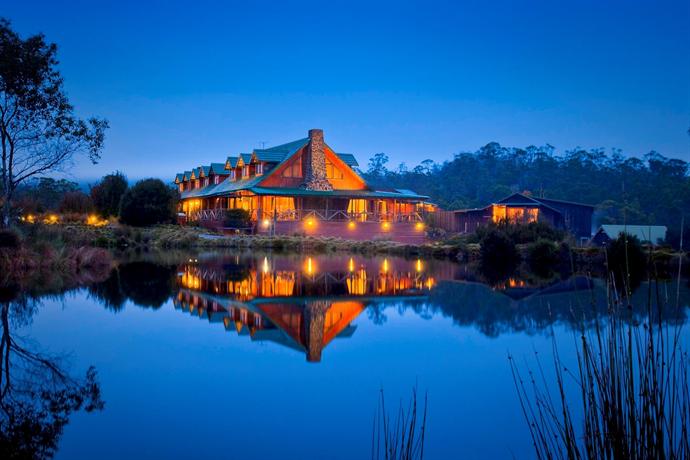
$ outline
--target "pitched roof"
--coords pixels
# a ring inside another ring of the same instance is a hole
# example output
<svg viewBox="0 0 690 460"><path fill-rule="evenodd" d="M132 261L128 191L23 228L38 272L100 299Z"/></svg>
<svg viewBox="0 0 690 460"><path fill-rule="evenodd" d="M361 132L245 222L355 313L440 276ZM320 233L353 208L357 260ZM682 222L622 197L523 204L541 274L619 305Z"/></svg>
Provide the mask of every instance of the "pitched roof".
<svg viewBox="0 0 690 460"><path fill-rule="evenodd" d="M595 234L603 232L611 239L616 239L623 232L636 237L642 242L647 242L656 243L666 238L667 226L637 225L602 225Z"/></svg>
<svg viewBox="0 0 690 460"><path fill-rule="evenodd" d="M212 163L210 166L210 174L220 175L222 174L224 175L228 173L225 169L225 164L223 163Z"/></svg>
<svg viewBox="0 0 690 460"><path fill-rule="evenodd" d="M199 170L200 177L203 177L208 176L210 170L210 166L201 166L198 168Z"/></svg>
<svg viewBox="0 0 690 460"><path fill-rule="evenodd" d="M239 157L235 156L228 156L226 160L225 167L227 169L232 169L236 167Z"/></svg>
<svg viewBox="0 0 690 460"><path fill-rule="evenodd" d="M214 196L224 196L240 190L251 191L255 193L273 195L322 196L394 198L421 201L428 200L428 196L417 194L411 190L403 189L377 190L336 190L327 192L306 190L299 188L281 188L261 187L260 182L271 176L281 165L309 143L309 137L265 149L256 149L251 153L241 153L236 156L228 156L224 164L214 163L205 170L205 174L222 166L225 170L234 168L241 164L248 164L254 159L262 162L279 163L276 167L272 168L264 175L230 181L224 181L219 184L211 184L207 186L182 192L181 199ZM359 165L353 154L336 153L337 157L349 168ZM198 176L200 171L197 167L193 172Z"/></svg>
<svg viewBox="0 0 690 460"><path fill-rule="evenodd" d="M178 173L176 174L175 183L179 183L185 180L184 179L185 174L183 173Z"/></svg>
<svg viewBox="0 0 690 460"><path fill-rule="evenodd" d="M350 167L358 167L359 165L354 155L347 153L336 153L337 156L345 163Z"/></svg>
<svg viewBox="0 0 690 460"><path fill-rule="evenodd" d="M564 200L560 200L548 198L534 197L534 199L541 202L550 203L554 203L559 204L559 203L578 206L593 208L596 207L593 205L576 202Z"/></svg>

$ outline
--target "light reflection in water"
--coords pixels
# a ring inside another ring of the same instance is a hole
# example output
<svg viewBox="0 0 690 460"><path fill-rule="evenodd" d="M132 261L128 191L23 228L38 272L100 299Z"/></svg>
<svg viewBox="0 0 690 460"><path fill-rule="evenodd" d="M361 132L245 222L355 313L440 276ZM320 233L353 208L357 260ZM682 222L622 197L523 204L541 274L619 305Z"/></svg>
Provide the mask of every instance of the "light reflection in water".
<svg viewBox="0 0 690 460"><path fill-rule="evenodd" d="M265 255L260 262L254 260L242 261L235 259L233 265L221 260L214 260L207 263L185 263L179 268L177 281L180 289L174 300L175 307L213 322L222 323L227 330L234 330L241 335L247 334L254 340L269 340L305 352L309 361L320 361L322 349L337 337L349 337L356 329L351 323L371 302L387 297L411 296L424 297L435 284L434 276L422 272L422 261L396 261L395 267L386 257L380 264L375 260L348 258L323 258L307 257L303 264L303 270L297 270L292 262L281 259L273 260Z"/></svg>

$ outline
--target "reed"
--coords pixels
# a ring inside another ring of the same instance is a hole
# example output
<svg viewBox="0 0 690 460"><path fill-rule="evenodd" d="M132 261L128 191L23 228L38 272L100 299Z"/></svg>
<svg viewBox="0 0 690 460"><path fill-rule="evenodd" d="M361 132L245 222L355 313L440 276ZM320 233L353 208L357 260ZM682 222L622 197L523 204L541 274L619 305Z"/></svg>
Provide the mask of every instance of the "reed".
<svg viewBox="0 0 690 460"><path fill-rule="evenodd" d="M520 370L513 357L508 356L515 385L524 416L528 424L537 459L689 459L690 450L688 429L690 425L690 395L688 381L688 353L681 339L681 322L670 324L662 320L664 307L668 302L656 283L650 283L645 317L640 323L633 320L629 289L616 290L616 277L610 276L608 294L608 314L588 332L582 328L575 342L577 352L574 367L563 361L554 338L552 345L555 385L549 385L543 366L537 356L535 369ZM676 300L674 308L678 309L682 306Z"/></svg>
<svg viewBox="0 0 690 460"><path fill-rule="evenodd" d="M379 402L374 419L372 435L371 458L378 460L423 460L427 413L427 395L424 396L423 406L418 411L417 388L412 389L412 396L406 408L401 401L393 420L387 410L383 390L381 390Z"/></svg>

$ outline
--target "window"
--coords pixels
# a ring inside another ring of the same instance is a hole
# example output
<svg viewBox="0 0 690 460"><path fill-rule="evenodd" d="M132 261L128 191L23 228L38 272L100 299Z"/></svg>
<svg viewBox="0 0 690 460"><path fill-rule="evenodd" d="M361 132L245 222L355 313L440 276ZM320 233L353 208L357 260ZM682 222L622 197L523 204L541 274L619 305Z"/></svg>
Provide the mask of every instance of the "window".
<svg viewBox="0 0 690 460"><path fill-rule="evenodd" d="M249 177L249 174L250 170L249 165L245 165L243 168L242 177L244 178Z"/></svg>
<svg viewBox="0 0 690 460"><path fill-rule="evenodd" d="M200 188L200 181L201 180L197 179L195 180L195 184L194 188Z"/></svg>
<svg viewBox="0 0 690 460"><path fill-rule="evenodd" d="M216 175L215 177L214 175L214 184L216 184L216 185L220 183L220 176Z"/></svg>
<svg viewBox="0 0 690 460"><path fill-rule="evenodd" d="M264 164L262 163L257 163L256 166L256 175L262 175L264 171L263 172L263 168Z"/></svg>
<svg viewBox="0 0 690 460"><path fill-rule="evenodd" d="M179 191L182 192L184 191L184 183L180 183L179 186Z"/></svg>
<svg viewBox="0 0 690 460"><path fill-rule="evenodd" d="M234 169L230 171L230 175L229 177L231 181L235 181L236 179L236 172Z"/></svg>
<svg viewBox="0 0 690 460"><path fill-rule="evenodd" d="M326 177L329 179L343 179L344 177L343 173L330 162L331 161L326 160Z"/></svg>
<svg viewBox="0 0 690 460"><path fill-rule="evenodd" d="M287 177L302 178L302 168L301 161L295 161L290 166L289 164L283 172L283 177Z"/></svg>

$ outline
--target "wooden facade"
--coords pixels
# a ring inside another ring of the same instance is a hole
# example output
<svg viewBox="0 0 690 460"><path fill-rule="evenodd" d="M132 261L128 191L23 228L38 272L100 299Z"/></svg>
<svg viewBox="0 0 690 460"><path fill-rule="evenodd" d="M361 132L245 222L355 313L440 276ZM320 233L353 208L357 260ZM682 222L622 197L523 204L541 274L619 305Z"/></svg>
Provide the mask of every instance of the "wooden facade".
<svg viewBox="0 0 690 460"><path fill-rule="evenodd" d="M532 197L519 193L515 193L495 203L490 204L483 208L460 210L454 211L455 219L454 225L456 230L462 233L472 233L480 226L492 222L507 221L515 223L546 222L556 228L566 230L579 239L588 239L591 235L592 216L595 206L551 199Z"/></svg>
<svg viewBox="0 0 690 460"><path fill-rule="evenodd" d="M378 238L414 243L422 242L425 238L424 217L429 208L426 197L408 190L372 189L353 168L359 165L351 154L337 153L323 141L323 131L310 129L308 138L266 149L261 149L228 157L224 163L214 163L177 174L175 181L181 196L179 223L196 223L210 228L223 229L227 209L245 209L251 216L251 231L264 234L297 234L335 236L350 239L368 240Z"/></svg>

